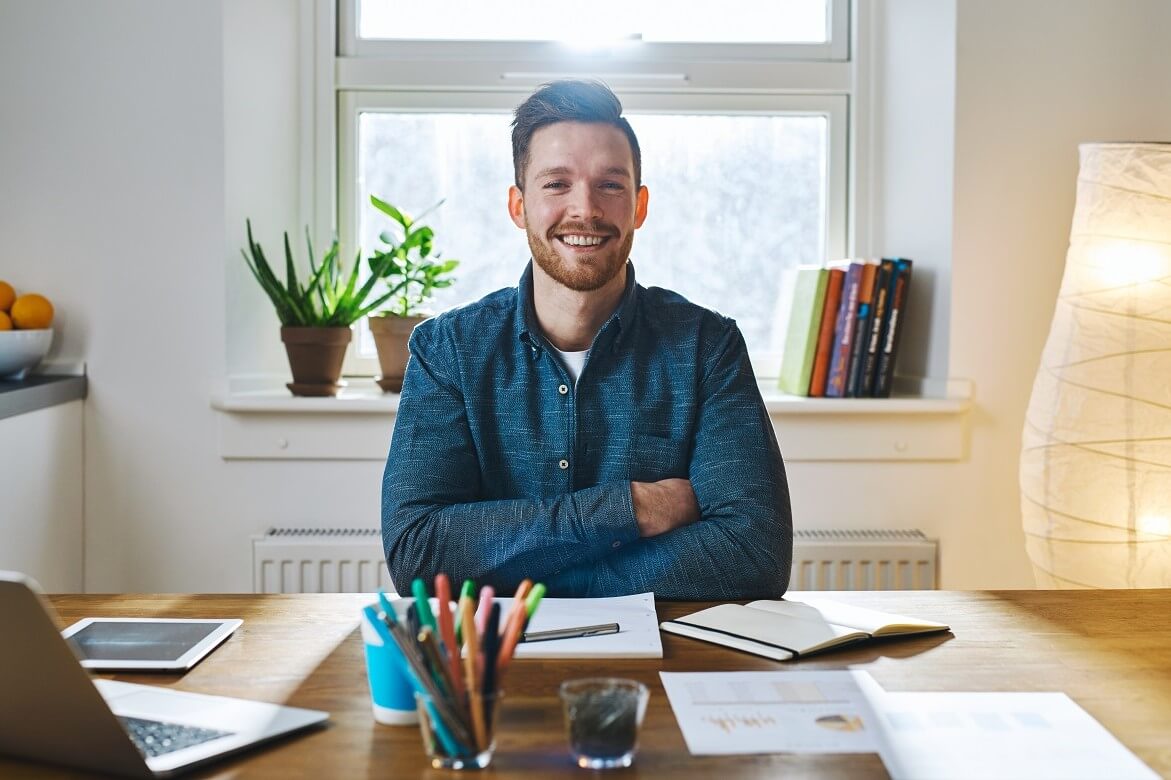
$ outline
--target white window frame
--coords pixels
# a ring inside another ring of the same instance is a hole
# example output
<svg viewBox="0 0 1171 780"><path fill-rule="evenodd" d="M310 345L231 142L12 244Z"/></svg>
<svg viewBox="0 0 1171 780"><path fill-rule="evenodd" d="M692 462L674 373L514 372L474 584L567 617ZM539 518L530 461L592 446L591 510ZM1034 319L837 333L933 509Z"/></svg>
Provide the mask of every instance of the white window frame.
<svg viewBox="0 0 1171 780"><path fill-rule="evenodd" d="M865 32L866 16L852 0L829 0L831 40L821 44L620 44L582 54L551 42L420 41L360 40L357 35L356 0L302 0L302 45L313 54L302 74L304 125L313 129L303 141L302 211L318 235L338 234L344 257L352 258L357 250L357 120L361 110L508 112L538 85L558 77L597 76L611 85L628 111L674 113L819 114L828 117L825 259L852 255L870 203L858 204L867 193L868 149L864 121L868 100L866 79L858 76L859 27ZM377 360L359 357L353 347L344 367L349 375L377 375ZM779 354L752 355L759 377L774 377L779 371Z"/></svg>

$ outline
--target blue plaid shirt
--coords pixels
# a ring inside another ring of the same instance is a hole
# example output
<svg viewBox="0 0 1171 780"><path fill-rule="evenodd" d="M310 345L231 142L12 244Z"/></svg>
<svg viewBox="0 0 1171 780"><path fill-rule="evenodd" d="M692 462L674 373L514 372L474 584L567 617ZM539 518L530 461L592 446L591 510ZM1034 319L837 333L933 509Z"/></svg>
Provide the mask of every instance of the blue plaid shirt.
<svg viewBox="0 0 1171 780"><path fill-rule="evenodd" d="M382 521L384 546L391 576L400 590L414 578L445 572L457 583L467 578L509 593L525 577L546 583L551 596L608 596L650 591L665 599L702 600L781 597L789 580L792 550L791 508L781 454L751 368L742 335L734 322L663 289L638 286L628 263L627 286L619 307L597 333L577 386L537 326L532 300L531 263L518 285L421 323L410 338L410 356L383 481ZM672 477L690 478L703 519L653 538L639 538L629 482L650 482Z"/></svg>

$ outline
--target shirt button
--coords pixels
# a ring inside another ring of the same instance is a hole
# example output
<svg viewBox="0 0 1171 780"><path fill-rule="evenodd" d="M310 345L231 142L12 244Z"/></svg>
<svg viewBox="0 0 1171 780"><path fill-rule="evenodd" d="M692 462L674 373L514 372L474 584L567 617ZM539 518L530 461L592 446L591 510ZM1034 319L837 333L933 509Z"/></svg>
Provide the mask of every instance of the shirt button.
<svg viewBox="0 0 1171 780"><path fill-rule="evenodd" d="M558 392L563 395L566 395L570 389L565 384L561 384L558 388Z"/></svg>
<svg viewBox="0 0 1171 780"><path fill-rule="evenodd" d="M614 541L612 544L612 548L616 549L620 547L622 542L618 541Z"/></svg>
<svg viewBox="0 0 1171 780"><path fill-rule="evenodd" d="M563 459L559 461L559 467L563 470L568 469L569 463L567 459Z"/></svg>

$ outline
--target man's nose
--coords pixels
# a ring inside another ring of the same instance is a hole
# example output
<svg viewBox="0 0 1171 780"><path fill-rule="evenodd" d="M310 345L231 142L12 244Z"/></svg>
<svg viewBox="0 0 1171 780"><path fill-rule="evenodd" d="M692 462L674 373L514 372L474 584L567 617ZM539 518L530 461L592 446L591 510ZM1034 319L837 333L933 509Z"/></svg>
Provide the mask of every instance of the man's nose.
<svg viewBox="0 0 1171 780"><path fill-rule="evenodd" d="M593 221L601 218L602 212L598 199L598 195L592 187L583 185L579 187L575 187L570 198L569 217L584 221Z"/></svg>

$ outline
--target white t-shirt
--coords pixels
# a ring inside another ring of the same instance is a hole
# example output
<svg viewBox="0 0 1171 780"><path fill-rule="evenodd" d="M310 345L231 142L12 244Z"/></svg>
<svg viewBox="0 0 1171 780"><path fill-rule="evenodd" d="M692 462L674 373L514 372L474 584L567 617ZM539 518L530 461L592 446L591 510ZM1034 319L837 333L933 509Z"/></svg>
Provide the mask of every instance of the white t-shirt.
<svg viewBox="0 0 1171 780"><path fill-rule="evenodd" d="M560 358L562 363L572 377L575 386L581 374L589 354L589 350L573 352L566 352L559 350L554 347L554 350Z"/></svg>

